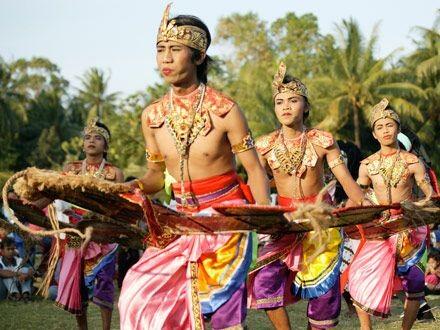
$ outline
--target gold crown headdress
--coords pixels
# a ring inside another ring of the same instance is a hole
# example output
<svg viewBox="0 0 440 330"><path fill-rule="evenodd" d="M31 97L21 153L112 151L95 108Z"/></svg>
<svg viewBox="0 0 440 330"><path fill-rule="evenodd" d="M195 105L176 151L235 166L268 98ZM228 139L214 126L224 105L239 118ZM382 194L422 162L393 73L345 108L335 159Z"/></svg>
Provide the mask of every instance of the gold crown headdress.
<svg viewBox="0 0 440 330"><path fill-rule="evenodd" d="M308 98L308 91L306 87L299 79L295 79L288 83L283 83L286 73L286 66L284 62L280 62L278 72L274 75L274 79L272 85L273 99L278 94L284 92L291 91L298 95Z"/></svg>
<svg viewBox="0 0 440 330"><path fill-rule="evenodd" d="M195 26L188 25L178 26L177 27L175 19L169 20L169 14L171 6L171 2L165 9L160 26L158 31L157 38L157 44L162 41L169 41L167 40L175 41L187 46L198 50L206 53L207 47L207 37L206 32L202 29Z"/></svg>
<svg viewBox="0 0 440 330"><path fill-rule="evenodd" d="M83 133L84 136L88 134L96 133L102 136L105 140L108 145L110 141L110 136L108 131L102 127L97 126L96 123L98 122L98 118L95 118L90 121L89 121L88 125L84 128Z"/></svg>
<svg viewBox="0 0 440 330"><path fill-rule="evenodd" d="M371 109L370 120L370 125L373 129L374 128L374 124L380 119L390 118L397 122L400 126L400 120L398 114L394 111L390 109L386 109L389 104L389 103L388 99L384 98L382 100Z"/></svg>

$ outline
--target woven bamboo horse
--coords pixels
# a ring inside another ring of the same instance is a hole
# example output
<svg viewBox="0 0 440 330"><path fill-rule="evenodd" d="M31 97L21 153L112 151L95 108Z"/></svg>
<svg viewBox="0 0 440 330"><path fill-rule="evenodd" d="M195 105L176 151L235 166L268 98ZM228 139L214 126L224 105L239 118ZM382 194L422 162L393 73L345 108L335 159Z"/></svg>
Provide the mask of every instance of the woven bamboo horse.
<svg viewBox="0 0 440 330"><path fill-rule="evenodd" d="M422 203L413 203L347 208L334 208L322 203L300 206L296 209L276 206L236 205L218 205L213 207L219 214L212 216L187 216L151 201L138 190L129 191L126 185L102 181L89 176L77 176L33 168L30 168L11 177L3 189L3 195L5 206L9 207L6 197L8 187L14 182L14 190L21 197L31 201L43 197L63 200L91 211L77 227L65 227L41 232L37 235L50 235L61 232L68 232L85 238L85 228L89 226L97 228L92 239L100 241L116 241L124 236L127 244L134 241L140 244L141 237L146 235L146 243L159 247L164 247L179 235L186 234L193 234L246 231L251 230L261 233L271 234L291 232L303 232L330 227L346 227L346 231L351 238L359 238L359 224L364 230L366 238L374 238L386 236L406 229L426 224L440 222L440 202L438 198ZM402 213L403 217L391 220L381 215L385 211ZM287 212L295 212L294 218L304 220L288 221L283 215ZM136 226L140 219L145 220L148 233ZM11 205L13 209L20 213Z"/></svg>

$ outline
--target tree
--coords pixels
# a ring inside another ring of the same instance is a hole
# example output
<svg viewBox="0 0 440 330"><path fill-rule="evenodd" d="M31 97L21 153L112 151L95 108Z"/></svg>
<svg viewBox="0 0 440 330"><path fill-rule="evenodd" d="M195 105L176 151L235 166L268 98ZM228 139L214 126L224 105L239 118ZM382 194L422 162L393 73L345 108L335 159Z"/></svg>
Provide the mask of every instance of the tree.
<svg viewBox="0 0 440 330"><path fill-rule="evenodd" d="M440 35L439 31L440 25L440 11L437 11L437 17L432 28L416 27L415 31L422 37L413 41L417 47L415 51L406 58L402 59L402 66L404 73L422 89L427 96L420 99L418 104L423 116L423 120L419 123L418 127L413 128L426 146L434 164L439 168L440 158L440 147L438 143L440 128Z"/></svg>
<svg viewBox="0 0 440 330"><path fill-rule="evenodd" d="M83 102L87 110L87 120L97 117L106 122L108 118L112 115L115 109L115 102L119 93L107 93L110 76L106 76L104 72L97 68L92 68L86 72L83 78L80 78L82 86L79 90L79 94L78 96Z"/></svg>
<svg viewBox="0 0 440 330"><path fill-rule="evenodd" d="M339 45L335 50L327 72L312 80L312 89L318 92L317 99L326 107L325 116L319 126L333 132L338 131L340 137L353 139L358 147L361 147L363 139L367 140L371 134L366 134L362 137L361 128L368 124L369 109L384 97L389 99L392 107L404 118L415 118L420 120L422 116L419 108L412 100L425 95L422 89L410 82L399 80L399 74L394 74L393 69L387 70L386 66L394 54L393 53L383 58L377 59L374 54L378 34L376 26L370 38L365 42L358 25L354 20L343 20L342 24L337 26L339 34Z"/></svg>
<svg viewBox="0 0 440 330"><path fill-rule="evenodd" d="M287 13L284 17L277 20L269 26L254 13L242 14L233 14L220 20L217 26L217 38L215 42L230 51L221 57L222 74L215 79L215 84L234 98L243 109L253 133L257 136L274 129L278 124L274 113L271 88L272 79L281 60L287 63L290 73L307 80L322 69L316 64L322 62L321 59L330 53L327 48L332 48L333 41L331 36L322 36L319 32L316 15L308 14L299 17L294 13Z"/></svg>

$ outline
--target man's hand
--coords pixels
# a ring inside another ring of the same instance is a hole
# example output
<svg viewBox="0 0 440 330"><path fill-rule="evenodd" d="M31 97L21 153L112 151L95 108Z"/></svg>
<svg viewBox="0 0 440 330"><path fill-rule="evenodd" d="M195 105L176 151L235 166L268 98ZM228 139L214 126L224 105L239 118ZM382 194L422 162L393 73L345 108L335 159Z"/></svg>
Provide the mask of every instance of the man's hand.
<svg viewBox="0 0 440 330"><path fill-rule="evenodd" d="M18 278L18 280L21 282L19 283L24 283L28 278L28 274L23 273L19 273Z"/></svg>

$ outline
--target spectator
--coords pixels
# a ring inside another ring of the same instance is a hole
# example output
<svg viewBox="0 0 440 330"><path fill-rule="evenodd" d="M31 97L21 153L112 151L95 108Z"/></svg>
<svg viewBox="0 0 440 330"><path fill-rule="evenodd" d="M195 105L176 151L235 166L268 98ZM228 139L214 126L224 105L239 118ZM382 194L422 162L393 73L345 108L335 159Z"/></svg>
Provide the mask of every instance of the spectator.
<svg viewBox="0 0 440 330"><path fill-rule="evenodd" d="M428 292L426 293L435 294L440 294L440 253L434 250L434 252L431 252L428 257L428 261L425 274L425 285Z"/></svg>
<svg viewBox="0 0 440 330"><path fill-rule="evenodd" d="M1 254L0 261L0 277L8 292L8 297L10 300L17 301L21 299L25 302L29 302L31 293L31 281L33 273L32 269L22 264L22 259L16 256L16 247L13 239L8 237L3 239L0 245ZM19 292L21 287L21 293Z"/></svg>

